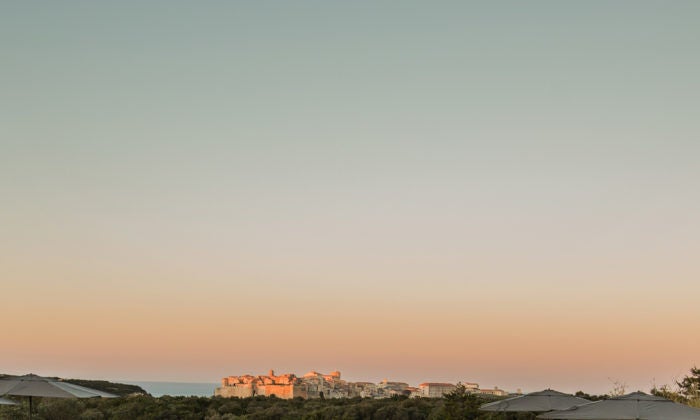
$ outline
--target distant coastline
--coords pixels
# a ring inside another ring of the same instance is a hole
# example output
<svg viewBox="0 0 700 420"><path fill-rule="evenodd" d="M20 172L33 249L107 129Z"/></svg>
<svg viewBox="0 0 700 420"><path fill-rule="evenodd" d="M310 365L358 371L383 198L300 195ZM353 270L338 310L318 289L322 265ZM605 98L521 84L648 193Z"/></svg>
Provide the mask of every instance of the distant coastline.
<svg viewBox="0 0 700 420"><path fill-rule="evenodd" d="M119 381L126 384L136 385L139 386L154 397L160 397L165 395L176 396L187 396L210 397L214 395L215 388L221 384L217 383L182 382L147 381L126 381Z"/></svg>

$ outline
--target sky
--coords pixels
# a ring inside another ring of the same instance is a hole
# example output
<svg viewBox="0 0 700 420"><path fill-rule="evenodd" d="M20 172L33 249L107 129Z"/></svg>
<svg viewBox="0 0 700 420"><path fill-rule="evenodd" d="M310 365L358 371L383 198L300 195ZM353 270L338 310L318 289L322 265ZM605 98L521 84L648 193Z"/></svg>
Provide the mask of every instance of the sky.
<svg viewBox="0 0 700 420"><path fill-rule="evenodd" d="M694 1L536 2L305 1L124 2L28 1L4 4L0 19L0 314L4 322L0 342L0 372L108 379L214 382L227 375L340 370L349 380L470 381L487 388L608 392L618 381L633 390L669 383L700 362L699 297L700 256L700 79L700 3Z"/></svg>

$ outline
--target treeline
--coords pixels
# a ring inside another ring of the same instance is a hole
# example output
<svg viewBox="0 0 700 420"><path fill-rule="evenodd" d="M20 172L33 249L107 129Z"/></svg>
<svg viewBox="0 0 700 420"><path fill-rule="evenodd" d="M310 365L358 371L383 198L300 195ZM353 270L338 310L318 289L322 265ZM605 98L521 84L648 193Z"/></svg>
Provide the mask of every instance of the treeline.
<svg viewBox="0 0 700 420"><path fill-rule="evenodd" d="M399 397L378 400L357 398L345 399L284 400L272 397L233 398L211 397L165 397L155 398L149 395L134 395L129 388L114 387L121 384L83 382L91 387L114 393L131 394L117 398L105 399L71 399L35 398L35 413L33 418L37 420L98 420L102 419L115 420L263 420L337 420L421 420L425 419L512 420L532 420L536 418L534 413L502 414L479 412L478 407L495 398L471 394L462 386L444 397L436 399ZM651 393L700 408L700 368L695 367L683 378L670 386L654 387ZM0 420L22 420L28 418L28 404L26 399L13 398L22 403L15 406L0 406ZM576 395L593 400L603 399L625 392L623 383L608 395L595 396L580 392Z"/></svg>
<svg viewBox="0 0 700 420"><path fill-rule="evenodd" d="M371 420L474 419L507 419L530 420L536 418L529 414L506 417L502 415L479 412L478 407L489 400L476 396L462 394L436 399L399 397L379 400L356 398L351 399L305 400L301 399L285 400L272 397L233 398L211 397L171 397L167 396L156 398L147 395L123 397L110 399L43 399L36 407L33 418L37 420L95 420L99 419L122 420L258 420L303 420L342 419ZM0 418L16 420L28 418L26 401L20 406L0 406Z"/></svg>
<svg viewBox="0 0 700 420"><path fill-rule="evenodd" d="M691 369L689 374L684 376L683 379L677 381L672 385L655 386L652 390L652 394L656 395L681 403L689 405L693 407L700 408L700 369L696 366Z"/></svg>

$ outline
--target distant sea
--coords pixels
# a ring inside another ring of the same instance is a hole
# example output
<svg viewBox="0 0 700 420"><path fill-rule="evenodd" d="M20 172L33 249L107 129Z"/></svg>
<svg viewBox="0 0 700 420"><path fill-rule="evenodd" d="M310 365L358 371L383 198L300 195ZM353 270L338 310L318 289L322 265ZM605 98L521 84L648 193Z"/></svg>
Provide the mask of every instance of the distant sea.
<svg viewBox="0 0 700 420"><path fill-rule="evenodd" d="M195 396L210 397L214 395L214 389L221 385L218 383L197 383L175 382L154 382L120 381L119 382L127 384L138 385L154 397L159 397L164 395L177 396Z"/></svg>

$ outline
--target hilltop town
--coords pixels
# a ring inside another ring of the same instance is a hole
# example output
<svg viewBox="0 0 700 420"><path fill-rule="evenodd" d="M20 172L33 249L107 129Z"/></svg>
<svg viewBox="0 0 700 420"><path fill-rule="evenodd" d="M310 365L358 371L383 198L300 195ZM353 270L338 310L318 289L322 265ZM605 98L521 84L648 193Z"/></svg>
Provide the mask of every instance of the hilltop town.
<svg viewBox="0 0 700 420"><path fill-rule="evenodd" d="M335 371L325 374L311 371L300 377L292 373L276 375L272 369L266 375L254 375L229 376L222 379L221 387L216 388L215 396L244 398L255 396L273 396L284 399L291 399L297 397L305 399L322 398L350 398L354 397L373 398L388 398L394 396L400 396L432 398L438 398L455 390L457 385L452 383L426 382L414 387L404 382L393 382L385 379L377 384L370 382L349 382L341 379L341 372ZM505 396L509 394L498 387L491 389L481 389L477 383L467 382L461 382L468 393L498 396Z"/></svg>

